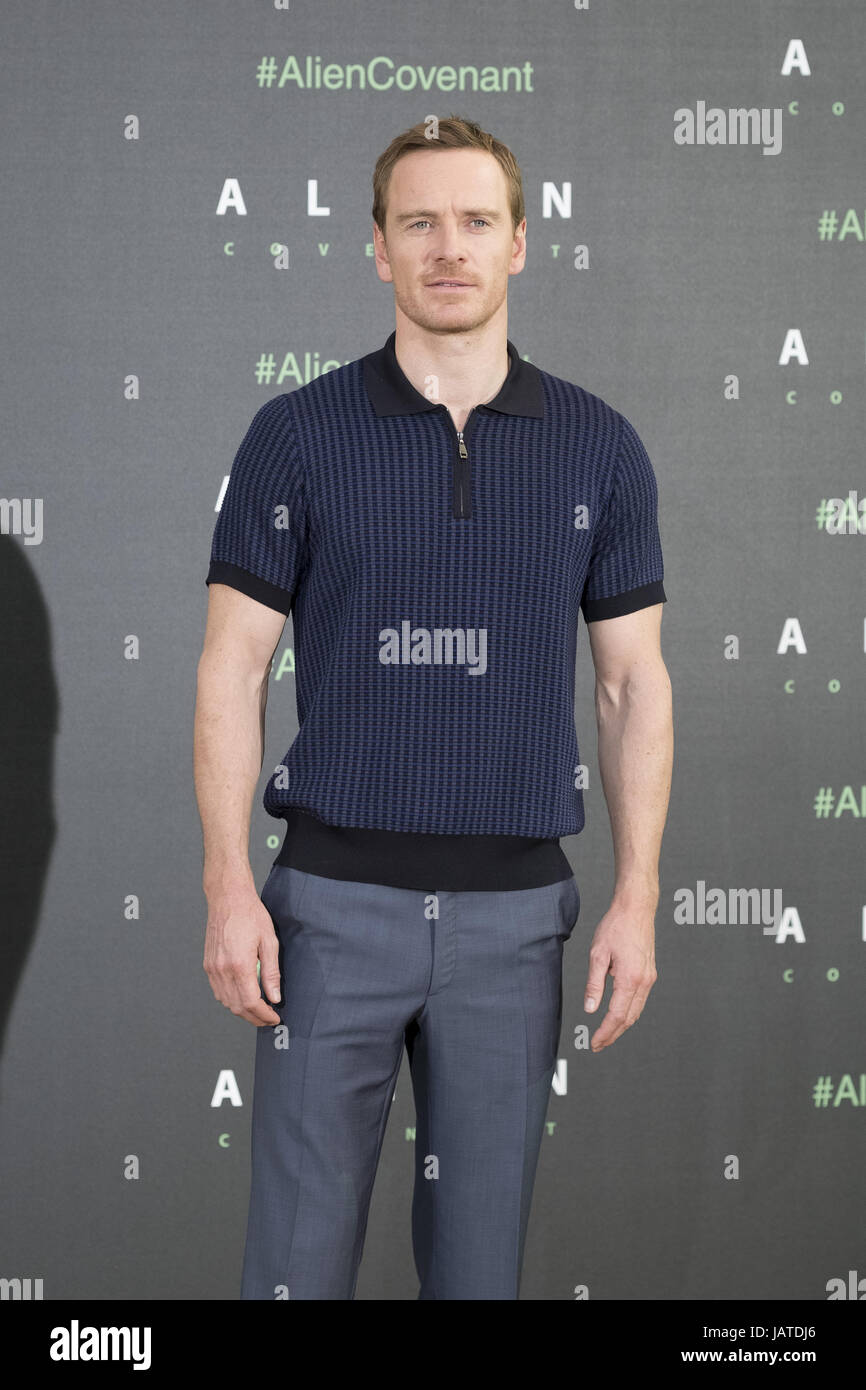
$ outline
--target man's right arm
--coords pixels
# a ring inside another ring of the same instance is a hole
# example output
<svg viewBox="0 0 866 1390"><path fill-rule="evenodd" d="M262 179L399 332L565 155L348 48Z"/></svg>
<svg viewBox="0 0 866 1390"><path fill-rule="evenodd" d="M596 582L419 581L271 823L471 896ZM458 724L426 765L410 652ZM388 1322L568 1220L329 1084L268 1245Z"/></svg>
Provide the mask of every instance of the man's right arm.
<svg viewBox="0 0 866 1390"><path fill-rule="evenodd" d="M271 917L257 893L249 860L249 832L252 801L263 764L265 712L271 661L285 623L285 615L224 584L211 583L208 588L208 614L203 649L197 669L197 691L194 726L194 780L203 833L204 860L202 884L208 905L204 966L216 998L234 1013L259 1026L278 1024L280 1016L261 998L255 962L261 960L261 982L269 999L279 1001L278 942Z"/></svg>

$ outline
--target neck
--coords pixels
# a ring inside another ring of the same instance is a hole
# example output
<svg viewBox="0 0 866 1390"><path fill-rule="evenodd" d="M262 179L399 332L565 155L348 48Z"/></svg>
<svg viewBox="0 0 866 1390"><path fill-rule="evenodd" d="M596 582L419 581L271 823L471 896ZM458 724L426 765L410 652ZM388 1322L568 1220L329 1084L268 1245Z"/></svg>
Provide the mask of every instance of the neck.
<svg viewBox="0 0 866 1390"><path fill-rule="evenodd" d="M509 371L506 314L498 315L482 327L454 333L431 333L413 323L398 311L395 341L395 353L399 366L416 390L429 399L445 404L455 419L466 416L473 407L495 398L502 386Z"/></svg>

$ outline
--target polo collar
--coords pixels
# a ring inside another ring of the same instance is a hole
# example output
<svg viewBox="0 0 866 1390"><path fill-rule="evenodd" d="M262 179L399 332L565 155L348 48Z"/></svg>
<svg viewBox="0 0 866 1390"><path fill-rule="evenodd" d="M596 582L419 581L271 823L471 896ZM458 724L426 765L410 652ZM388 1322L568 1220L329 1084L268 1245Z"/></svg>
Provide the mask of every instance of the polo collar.
<svg viewBox="0 0 866 1390"><path fill-rule="evenodd" d="M439 403L428 399L414 387L400 367L395 350L396 328L382 348L362 358L364 384L371 403L378 417L418 413L436 408ZM509 369L500 391L493 400L483 403L485 408L512 415L544 418L544 395L539 369L521 358L511 340L507 340Z"/></svg>

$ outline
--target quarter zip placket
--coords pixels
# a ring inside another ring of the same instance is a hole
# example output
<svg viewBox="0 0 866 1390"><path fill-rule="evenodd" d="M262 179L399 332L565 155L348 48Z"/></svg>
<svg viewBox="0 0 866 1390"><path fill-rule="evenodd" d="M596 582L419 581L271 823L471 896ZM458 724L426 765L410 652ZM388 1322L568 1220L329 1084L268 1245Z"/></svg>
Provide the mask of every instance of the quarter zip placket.
<svg viewBox="0 0 866 1390"><path fill-rule="evenodd" d="M471 477L469 453L465 432L472 414L477 407L471 409L462 430L456 430L447 407L442 404L441 408L447 415L455 434L457 448L453 464L453 516L457 519L471 519Z"/></svg>

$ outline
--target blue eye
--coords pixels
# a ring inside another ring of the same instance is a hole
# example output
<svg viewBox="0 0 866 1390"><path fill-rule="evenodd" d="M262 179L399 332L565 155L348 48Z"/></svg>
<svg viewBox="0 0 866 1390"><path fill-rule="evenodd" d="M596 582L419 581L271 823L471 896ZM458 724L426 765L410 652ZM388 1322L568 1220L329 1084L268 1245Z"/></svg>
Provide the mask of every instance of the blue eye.
<svg viewBox="0 0 866 1390"><path fill-rule="evenodd" d="M413 229L426 222L429 226L429 219L420 219L414 223L410 224L410 229ZM481 222L486 226L491 225L487 219L479 217L471 220L474 222Z"/></svg>

